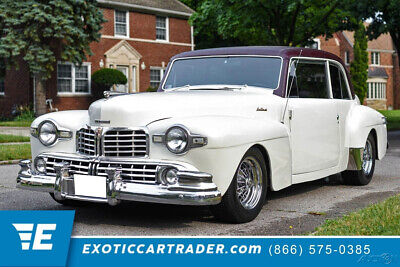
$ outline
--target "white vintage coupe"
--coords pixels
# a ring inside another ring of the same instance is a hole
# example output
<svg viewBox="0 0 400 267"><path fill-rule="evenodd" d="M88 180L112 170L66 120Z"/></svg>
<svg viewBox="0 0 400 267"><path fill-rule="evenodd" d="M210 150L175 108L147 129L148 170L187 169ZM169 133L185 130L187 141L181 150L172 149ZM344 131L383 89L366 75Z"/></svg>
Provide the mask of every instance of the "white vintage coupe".
<svg viewBox="0 0 400 267"><path fill-rule="evenodd" d="M114 206L121 201L137 201L189 205L209 205L217 218L234 223L253 221L263 207L268 189L276 191L294 184L315 180L340 173L347 184L366 185L372 180L376 160L384 158L387 147L386 118L374 110L360 104L352 89L348 74L341 60L334 55L323 51L303 48L273 47L238 47L193 51L180 54L171 59L158 92L117 95L106 93L106 98L95 102L87 110L55 112L38 117L31 125L32 163L29 159L21 161L17 182L19 188L49 192L57 202L70 205L78 201L104 202Z"/></svg>

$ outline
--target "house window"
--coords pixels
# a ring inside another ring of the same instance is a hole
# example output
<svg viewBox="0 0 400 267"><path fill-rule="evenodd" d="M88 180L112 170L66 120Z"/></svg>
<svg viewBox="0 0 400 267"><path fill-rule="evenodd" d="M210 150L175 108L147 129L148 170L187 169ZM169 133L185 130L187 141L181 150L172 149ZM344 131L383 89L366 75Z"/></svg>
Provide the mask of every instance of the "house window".
<svg viewBox="0 0 400 267"><path fill-rule="evenodd" d="M4 95L5 91L5 89L4 78L0 78L0 95Z"/></svg>
<svg viewBox="0 0 400 267"><path fill-rule="evenodd" d="M57 69L57 88L59 94L90 94L90 83L91 85L90 76L90 64L86 63L79 67L71 63L59 63Z"/></svg>
<svg viewBox="0 0 400 267"><path fill-rule="evenodd" d="M160 84L164 74L164 69L158 68L151 68L150 71L150 87L154 88L158 88Z"/></svg>
<svg viewBox="0 0 400 267"><path fill-rule="evenodd" d="M350 55L349 51L345 51L345 64L348 65L350 64Z"/></svg>
<svg viewBox="0 0 400 267"><path fill-rule="evenodd" d="M157 16L156 19L156 38L157 40L168 41L169 37L168 36L168 18L164 17Z"/></svg>
<svg viewBox="0 0 400 267"><path fill-rule="evenodd" d="M368 82L368 90L367 99L375 99L373 100L380 99L385 100L386 98L386 83L384 82Z"/></svg>
<svg viewBox="0 0 400 267"><path fill-rule="evenodd" d="M128 19L129 13L125 11L120 11L116 10L115 13L115 35L118 36L128 36L129 29L128 24L129 26Z"/></svg>
<svg viewBox="0 0 400 267"><path fill-rule="evenodd" d="M380 53L378 52L371 52L371 65L380 65Z"/></svg>

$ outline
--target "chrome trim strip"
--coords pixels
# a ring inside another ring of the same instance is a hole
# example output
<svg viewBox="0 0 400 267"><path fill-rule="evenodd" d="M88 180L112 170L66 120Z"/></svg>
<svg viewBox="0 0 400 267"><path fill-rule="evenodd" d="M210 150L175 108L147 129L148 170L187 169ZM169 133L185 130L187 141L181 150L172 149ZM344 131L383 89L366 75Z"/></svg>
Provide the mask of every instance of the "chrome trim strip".
<svg viewBox="0 0 400 267"><path fill-rule="evenodd" d="M360 170L362 169L363 157L364 148L350 148L349 151L349 156L347 170Z"/></svg>

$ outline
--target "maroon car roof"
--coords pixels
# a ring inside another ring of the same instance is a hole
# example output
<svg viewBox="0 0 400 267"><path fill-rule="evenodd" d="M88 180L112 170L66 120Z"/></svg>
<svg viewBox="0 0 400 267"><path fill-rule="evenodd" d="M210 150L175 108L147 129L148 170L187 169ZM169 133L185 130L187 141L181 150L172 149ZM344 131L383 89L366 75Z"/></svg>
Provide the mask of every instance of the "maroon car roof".
<svg viewBox="0 0 400 267"><path fill-rule="evenodd" d="M241 47L228 47L208 49L198 50L186 52L175 55L172 59L189 57L204 56L227 55L252 55L275 56L279 56L283 58L289 58L299 56L301 51L301 56L306 57L326 58L336 60L342 62L339 57L331 53L321 50L306 48L295 47L275 46L245 46Z"/></svg>
<svg viewBox="0 0 400 267"><path fill-rule="evenodd" d="M314 58L325 58L335 60L339 62L345 67L344 62L337 56L329 52L321 50L307 48L278 46L245 46L241 47L228 47L208 49L190 51L178 54L173 57L168 65L169 68L173 59L182 58L203 56L234 55L250 55L273 56L281 56L284 60L284 67L282 71L281 77L286 77L287 74L288 62L290 58L300 56ZM284 97L286 94L286 79L281 79L279 87L274 92L274 94ZM355 95L353 87L349 79L350 88L353 99ZM344 67L348 78L350 77L348 70ZM160 84L159 91L163 90ZM165 77L163 77L164 82Z"/></svg>

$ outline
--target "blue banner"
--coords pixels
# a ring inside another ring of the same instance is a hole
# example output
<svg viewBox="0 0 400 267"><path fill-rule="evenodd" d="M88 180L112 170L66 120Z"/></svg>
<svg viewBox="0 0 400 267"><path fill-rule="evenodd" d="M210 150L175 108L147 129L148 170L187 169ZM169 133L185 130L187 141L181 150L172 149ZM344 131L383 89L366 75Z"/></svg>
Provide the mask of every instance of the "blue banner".
<svg viewBox="0 0 400 267"><path fill-rule="evenodd" d="M77 266L94 264L100 266L108 266L116 263L152 266L173 266L186 264L191 267L196 266L204 267L209 265L228 266L247 266L251 261L251 265L290 266L338 266L371 265L376 266L399 265L400 245L400 239L396 238L320 238L310 237L304 238L298 237L278 238L256 238L252 237L240 238L135 238L97 238L72 238L70 255L68 266Z"/></svg>
<svg viewBox="0 0 400 267"><path fill-rule="evenodd" d="M118 265L151 266L169 266L186 265L191 267L216 265L223 266L271 265L276 266L339 266L400 266L400 238L396 237L285 237L181 237L74 237L70 239L75 211L0 211L0 266L114 266Z"/></svg>
<svg viewBox="0 0 400 267"><path fill-rule="evenodd" d="M71 232L72 230L74 215L74 211L0 211L0 266L65 266L69 249Z"/></svg>

